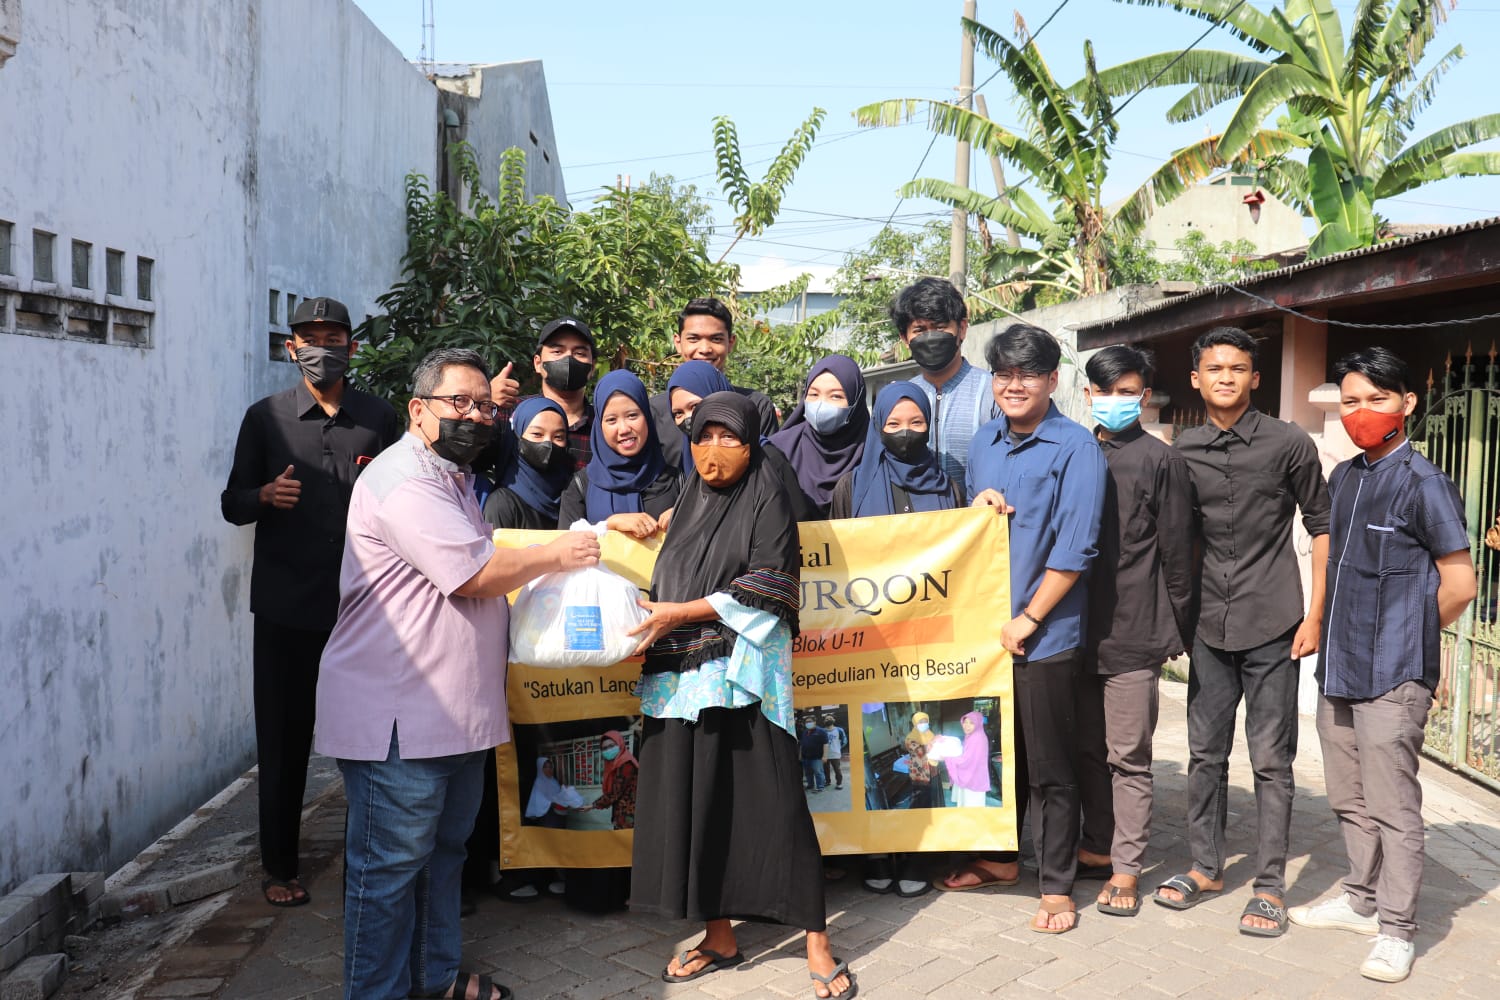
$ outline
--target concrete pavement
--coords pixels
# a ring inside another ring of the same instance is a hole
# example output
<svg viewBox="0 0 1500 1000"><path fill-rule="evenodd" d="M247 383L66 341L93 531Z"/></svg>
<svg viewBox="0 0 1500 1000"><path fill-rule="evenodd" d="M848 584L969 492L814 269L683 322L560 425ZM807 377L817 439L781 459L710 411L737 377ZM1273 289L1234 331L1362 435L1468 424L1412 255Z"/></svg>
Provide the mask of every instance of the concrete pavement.
<svg viewBox="0 0 1500 1000"><path fill-rule="evenodd" d="M1231 772L1228 870L1224 895L1181 913L1146 902L1135 919L1102 916L1091 907L1099 882L1079 883L1080 926L1069 934L1045 937L1026 928L1036 909L1034 871L1009 890L930 895L910 900L865 893L854 876L828 887L829 927L836 951L859 976L862 997L882 998L1057 995L1077 998L1128 995L1151 997L1497 997L1500 987L1500 796L1424 761L1428 849L1415 971L1407 983L1385 987L1357 975L1371 939L1347 933L1292 928L1280 939L1247 938L1236 931L1239 912L1249 896L1254 800L1241 738ZM744 924L738 930L746 964L686 985L668 986L658 976L669 956L696 941L697 928L624 914L597 917L575 913L553 899L522 907L487 898L466 922L465 966L494 973L524 1000L646 998L812 997L799 934L777 926ZM254 1000L340 996L342 798L324 792L305 828L311 906L274 911L260 900L258 878L205 903L195 919L176 915L176 926L166 942L120 958L109 979L86 991L70 980L62 996L197 997ZM1326 896L1344 872L1341 839L1325 798L1319 749L1311 718L1302 717L1288 904L1306 903ZM1157 801L1146 888L1185 868L1185 685L1164 682L1156 761Z"/></svg>

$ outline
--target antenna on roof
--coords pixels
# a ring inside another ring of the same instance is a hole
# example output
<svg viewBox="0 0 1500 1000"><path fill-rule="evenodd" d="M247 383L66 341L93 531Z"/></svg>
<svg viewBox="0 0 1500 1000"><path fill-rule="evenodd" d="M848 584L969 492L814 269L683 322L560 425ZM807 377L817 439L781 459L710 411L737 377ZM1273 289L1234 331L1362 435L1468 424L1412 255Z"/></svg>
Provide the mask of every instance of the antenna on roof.
<svg viewBox="0 0 1500 1000"><path fill-rule="evenodd" d="M421 46L418 63L424 75L432 77L435 58L435 0L422 0L422 25Z"/></svg>

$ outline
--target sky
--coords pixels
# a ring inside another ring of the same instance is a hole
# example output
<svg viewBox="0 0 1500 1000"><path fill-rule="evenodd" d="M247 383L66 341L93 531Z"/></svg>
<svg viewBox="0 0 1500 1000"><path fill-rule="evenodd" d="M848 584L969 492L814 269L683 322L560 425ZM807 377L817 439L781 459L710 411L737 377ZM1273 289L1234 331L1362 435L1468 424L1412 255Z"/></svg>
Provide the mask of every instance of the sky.
<svg viewBox="0 0 1500 1000"><path fill-rule="evenodd" d="M952 215L944 205L921 199L900 199L899 188L916 175L952 179L955 165L954 141L928 132L922 122L886 129L860 129L852 112L863 104L900 97L954 99L959 73L961 0L762 0L756 3L653 0L637 5L581 0L566 6L493 0L430 0L434 13L431 58L444 62L543 61L557 145L570 202L581 209L622 175L639 182L655 171L698 186L716 210L715 257L729 245L733 213L715 187L711 122L721 114L735 121L748 171L754 179L815 105L828 111L818 138L783 200L780 220L760 237L743 239L728 256L743 267L743 288L765 287L807 270L824 277L888 221L907 228ZM1175 11L1102 0L979 0L977 19L1010 37L1017 13L1033 33L1055 77L1070 84L1082 74L1084 39L1092 38L1100 67L1193 44L1210 25ZM1493 67L1500 54L1500 0L1461 0L1428 47L1427 64L1460 43L1468 55L1441 81L1437 98L1417 121L1414 138L1470 117L1498 111ZM1106 195L1113 200L1134 190L1171 152L1223 127L1232 104L1190 123L1168 124L1163 113L1182 91L1179 87L1142 93L1122 111ZM1463 178L1430 185L1377 206L1392 221L1455 224L1500 215L1500 178ZM406 57L417 59L423 46L423 0L354 0ZM1016 127L1013 99L1001 74L982 87L992 119ZM1214 28L1198 48L1246 51L1228 32ZM971 187L993 193L989 163L976 155L971 166ZM982 84L998 67L979 52L974 81ZM1335 4L1347 23L1356 5L1349 0ZM1271 0L1249 0L1264 9Z"/></svg>

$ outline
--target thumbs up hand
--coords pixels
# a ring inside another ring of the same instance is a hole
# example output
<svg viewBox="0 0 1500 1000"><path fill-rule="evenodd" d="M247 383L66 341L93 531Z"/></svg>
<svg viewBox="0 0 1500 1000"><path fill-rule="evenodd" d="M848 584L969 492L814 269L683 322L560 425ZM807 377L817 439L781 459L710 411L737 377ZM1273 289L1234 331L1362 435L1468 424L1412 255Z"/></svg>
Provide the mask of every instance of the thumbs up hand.
<svg viewBox="0 0 1500 1000"><path fill-rule="evenodd" d="M273 480L261 487L259 496L261 504L268 504L278 509L287 510L293 508L298 502L300 498L301 482L293 478L294 466L289 464L284 471Z"/></svg>
<svg viewBox="0 0 1500 1000"><path fill-rule="evenodd" d="M501 410L508 412L514 408L519 400L519 381L511 377L514 363L508 362L504 367L491 381L491 395L494 402L498 404Z"/></svg>

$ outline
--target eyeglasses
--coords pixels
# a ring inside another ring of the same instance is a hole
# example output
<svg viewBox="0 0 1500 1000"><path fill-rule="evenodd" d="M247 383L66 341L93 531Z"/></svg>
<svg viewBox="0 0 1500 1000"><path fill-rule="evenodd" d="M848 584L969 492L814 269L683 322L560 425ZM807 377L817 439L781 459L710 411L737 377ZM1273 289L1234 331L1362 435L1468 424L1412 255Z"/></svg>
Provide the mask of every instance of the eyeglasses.
<svg viewBox="0 0 1500 1000"><path fill-rule="evenodd" d="M477 409L479 413L484 419L493 420L497 417L501 409L499 405L491 401L477 401L467 394L457 394L455 395L429 395L416 397L426 400L441 400L447 402L461 417Z"/></svg>
<svg viewBox="0 0 1500 1000"><path fill-rule="evenodd" d="M1048 374L1013 370L1005 372L995 371L991 373L993 382L997 387L1004 388L1018 381L1022 388L1030 390L1038 387L1046 381Z"/></svg>

